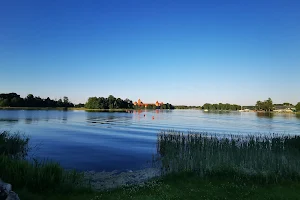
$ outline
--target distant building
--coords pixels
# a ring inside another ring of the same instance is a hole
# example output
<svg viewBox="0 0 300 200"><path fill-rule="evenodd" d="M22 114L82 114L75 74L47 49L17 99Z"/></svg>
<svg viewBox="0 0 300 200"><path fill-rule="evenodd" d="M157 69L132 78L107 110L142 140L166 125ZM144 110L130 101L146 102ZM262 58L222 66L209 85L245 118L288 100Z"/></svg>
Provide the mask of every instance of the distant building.
<svg viewBox="0 0 300 200"><path fill-rule="evenodd" d="M145 107L146 109L149 105L153 105L151 106L155 105L157 107L161 107L163 104L163 102L159 102L157 101L154 103L143 103L139 98L137 102L134 102L134 106Z"/></svg>
<svg viewBox="0 0 300 200"><path fill-rule="evenodd" d="M291 105L285 105L279 104L275 104L274 107L274 112L295 112L296 109Z"/></svg>

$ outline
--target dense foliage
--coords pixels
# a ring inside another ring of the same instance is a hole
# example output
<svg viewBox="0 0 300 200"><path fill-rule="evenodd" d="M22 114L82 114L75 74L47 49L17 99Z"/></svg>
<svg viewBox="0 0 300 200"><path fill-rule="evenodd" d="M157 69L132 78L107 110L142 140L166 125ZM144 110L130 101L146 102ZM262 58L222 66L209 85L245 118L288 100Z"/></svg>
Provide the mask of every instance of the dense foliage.
<svg viewBox="0 0 300 200"><path fill-rule="evenodd" d="M173 107L176 109L200 109L203 107L201 106L190 106L182 105L178 105Z"/></svg>
<svg viewBox="0 0 300 200"><path fill-rule="evenodd" d="M273 111L274 107L273 102L271 98L268 98L268 99L262 102L263 101L257 101L256 104L256 109L258 110L269 111L267 112Z"/></svg>
<svg viewBox="0 0 300 200"><path fill-rule="evenodd" d="M80 103L73 106L76 108L84 108L85 104Z"/></svg>
<svg viewBox="0 0 300 200"><path fill-rule="evenodd" d="M143 108L144 110L145 106L144 105L142 106L138 106L133 104L132 100L127 99L127 98L124 100L120 98L117 98L112 95L111 94L108 98L102 97L90 97L86 103L85 106L85 108L90 109L139 109ZM160 109L174 109L174 107L172 104L166 103L161 106ZM155 109L157 108L153 103L153 105L149 105L145 108L147 109Z"/></svg>
<svg viewBox="0 0 300 200"><path fill-rule="evenodd" d="M254 106L243 106L242 109L244 109L255 110L257 108Z"/></svg>
<svg viewBox="0 0 300 200"><path fill-rule="evenodd" d="M227 104L229 103L223 104L222 103L216 104L211 104L207 103L203 105L202 108L202 109L213 110L240 110L241 108L241 106L240 105L232 104Z"/></svg>
<svg viewBox="0 0 300 200"><path fill-rule="evenodd" d="M28 94L27 97L23 98L19 95L15 93L4 93L0 94L0 107L73 107L74 105L69 101L68 97L65 97L56 101L49 98L43 99L38 96L38 97L33 96L32 94Z"/></svg>
<svg viewBox="0 0 300 200"><path fill-rule="evenodd" d="M298 102L295 107L297 112L300 112L300 102Z"/></svg>
<svg viewBox="0 0 300 200"><path fill-rule="evenodd" d="M85 108L90 109L131 109L133 108L133 104L131 100L127 99L124 100L120 98L116 98L112 95L111 94L108 98L100 97L90 97L86 103L85 106Z"/></svg>
<svg viewBox="0 0 300 200"><path fill-rule="evenodd" d="M161 107L161 109L174 109L175 108L172 104L166 103L167 104L163 104Z"/></svg>

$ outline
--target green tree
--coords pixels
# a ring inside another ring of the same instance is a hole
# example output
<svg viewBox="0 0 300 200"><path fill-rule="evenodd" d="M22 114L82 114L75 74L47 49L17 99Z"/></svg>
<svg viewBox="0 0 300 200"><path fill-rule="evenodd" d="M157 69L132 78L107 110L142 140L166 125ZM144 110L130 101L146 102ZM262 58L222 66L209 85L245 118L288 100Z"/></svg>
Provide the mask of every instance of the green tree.
<svg viewBox="0 0 300 200"><path fill-rule="evenodd" d="M256 108L257 110L261 110L262 108L262 102L261 101L257 101L256 104Z"/></svg>
<svg viewBox="0 0 300 200"><path fill-rule="evenodd" d="M263 110L269 112L273 110L274 108L273 102L271 98L268 98L268 99L262 102L261 101L257 101L256 105L256 109L259 110Z"/></svg>
<svg viewBox="0 0 300 200"><path fill-rule="evenodd" d="M300 102L298 102L295 107L297 112L300 112Z"/></svg>
<svg viewBox="0 0 300 200"><path fill-rule="evenodd" d="M63 103L67 105L69 102L69 101L68 97L64 96L63 99Z"/></svg>
<svg viewBox="0 0 300 200"><path fill-rule="evenodd" d="M116 106L116 102L115 104L116 99L113 95L109 95L108 99L108 103L109 109L114 109Z"/></svg>
<svg viewBox="0 0 300 200"><path fill-rule="evenodd" d="M99 106L99 99L96 97L91 97L89 98L88 99L88 100L85 105L85 108L90 109L97 109L101 108Z"/></svg>
<svg viewBox="0 0 300 200"><path fill-rule="evenodd" d="M273 105L272 99L271 98L267 98L269 99L265 101L266 112L267 111L269 112L272 111L274 106Z"/></svg>
<svg viewBox="0 0 300 200"><path fill-rule="evenodd" d="M11 102L7 99L3 99L1 100L0 101L0 107L8 107L10 103Z"/></svg>

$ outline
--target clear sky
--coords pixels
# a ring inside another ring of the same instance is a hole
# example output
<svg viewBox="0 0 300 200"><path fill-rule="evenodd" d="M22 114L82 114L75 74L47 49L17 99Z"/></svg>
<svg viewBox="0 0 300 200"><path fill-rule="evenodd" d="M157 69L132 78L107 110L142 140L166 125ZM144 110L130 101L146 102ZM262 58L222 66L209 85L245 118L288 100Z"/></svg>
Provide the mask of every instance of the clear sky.
<svg viewBox="0 0 300 200"><path fill-rule="evenodd" d="M85 102L89 96L107 96L111 94L117 97L135 99L141 98L145 102L153 102L157 100L174 104L199 105L206 103L235 103L245 105L254 105L257 100L263 100L271 97L275 103L289 102L294 103L300 101L300 0L250 0L246 1L238 0L177 1L157 0L97 0L93 1L57 0L0 0L0 92L15 92L24 96L31 93L37 96L55 98L66 96L74 103Z"/></svg>

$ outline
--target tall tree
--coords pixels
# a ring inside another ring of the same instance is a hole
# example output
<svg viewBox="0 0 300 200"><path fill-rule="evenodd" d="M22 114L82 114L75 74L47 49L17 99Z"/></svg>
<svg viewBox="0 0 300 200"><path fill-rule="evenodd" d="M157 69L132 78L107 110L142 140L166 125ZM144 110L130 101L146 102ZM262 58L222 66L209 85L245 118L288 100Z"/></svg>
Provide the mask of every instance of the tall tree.
<svg viewBox="0 0 300 200"><path fill-rule="evenodd" d="M295 107L297 112L300 112L300 102L298 102Z"/></svg>

